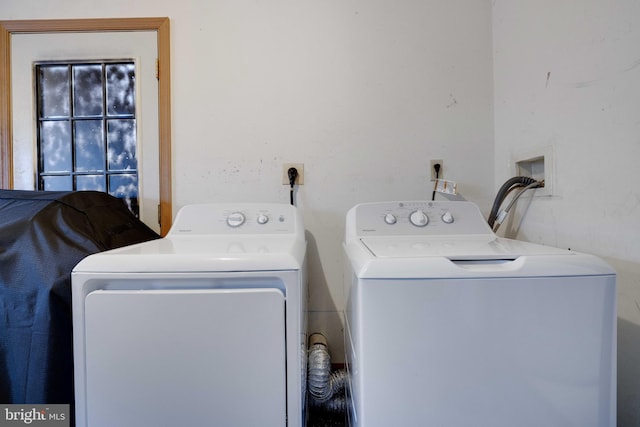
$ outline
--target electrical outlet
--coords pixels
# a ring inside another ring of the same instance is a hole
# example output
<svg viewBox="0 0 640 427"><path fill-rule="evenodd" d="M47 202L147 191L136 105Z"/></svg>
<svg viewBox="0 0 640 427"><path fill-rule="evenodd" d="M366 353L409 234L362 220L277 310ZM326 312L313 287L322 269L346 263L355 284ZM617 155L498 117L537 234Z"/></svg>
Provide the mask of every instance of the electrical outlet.
<svg viewBox="0 0 640 427"><path fill-rule="evenodd" d="M284 163L282 170L282 185L290 185L288 171L291 167L296 168L298 172L298 176L296 177L295 184L298 185L304 185L304 163Z"/></svg>
<svg viewBox="0 0 640 427"><path fill-rule="evenodd" d="M444 169L443 160L439 159L437 160L431 160L430 163L430 171L431 181L435 181L437 179L443 179L444 175ZM440 167L439 172L437 178L436 176L435 165L439 163Z"/></svg>

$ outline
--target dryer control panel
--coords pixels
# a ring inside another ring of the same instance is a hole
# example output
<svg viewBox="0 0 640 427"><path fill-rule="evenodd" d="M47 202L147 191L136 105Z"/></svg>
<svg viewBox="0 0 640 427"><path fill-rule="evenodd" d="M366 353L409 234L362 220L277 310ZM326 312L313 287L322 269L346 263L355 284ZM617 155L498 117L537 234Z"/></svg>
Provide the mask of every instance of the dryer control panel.
<svg viewBox="0 0 640 427"><path fill-rule="evenodd" d="M494 235L482 214L474 203L463 201L399 201L397 202L389 202L367 203L357 205L347 214L347 233L354 232L358 237L371 236L405 236L416 235L439 236L466 235Z"/></svg>
<svg viewBox="0 0 640 427"><path fill-rule="evenodd" d="M229 204L201 204L187 205L179 211L174 223L167 236L186 235L202 235L217 234L232 235L245 234L250 235L273 234L295 234L301 225L300 214L294 206L284 204L264 203L231 203Z"/></svg>

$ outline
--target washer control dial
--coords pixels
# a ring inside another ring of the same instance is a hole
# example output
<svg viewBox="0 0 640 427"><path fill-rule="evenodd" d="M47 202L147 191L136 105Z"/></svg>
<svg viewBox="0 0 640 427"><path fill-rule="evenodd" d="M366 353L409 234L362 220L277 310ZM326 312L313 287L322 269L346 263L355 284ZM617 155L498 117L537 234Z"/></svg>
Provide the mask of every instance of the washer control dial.
<svg viewBox="0 0 640 427"><path fill-rule="evenodd" d="M395 224L397 221L397 220L396 216L390 213L387 213L384 218L385 223L391 225Z"/></svg>
<svg viewBox="0 0 640 427"><path fill-rule="evenodd" d="M409 217L410 223L418 227L423 227L427 225L429 221L428 216L421 210L417 210L413 212L412 212Z"/></svg>
<svg viewBox="0 0 640 427"><path fill-rule="evenodd" d="M269 221L269 217L267 215L263 214L259 214L257 218L258 225L259 224L265 224Z"/></svg>
<svg viewBox="0 0 640 427"><path fill-rule="evenodd" d="M446 211L441 217L442 221L447 224L450 224L454 222L454 218L450 211Z"/></svg>
<svg viewBox="0 0 640 427"><path fill-rule="evenodd" d="M243 213L239 212L232 212L234 213L229 214L227 218L227 224L231 227L238 227L242 225L245 221L245 217Z"/></svg>

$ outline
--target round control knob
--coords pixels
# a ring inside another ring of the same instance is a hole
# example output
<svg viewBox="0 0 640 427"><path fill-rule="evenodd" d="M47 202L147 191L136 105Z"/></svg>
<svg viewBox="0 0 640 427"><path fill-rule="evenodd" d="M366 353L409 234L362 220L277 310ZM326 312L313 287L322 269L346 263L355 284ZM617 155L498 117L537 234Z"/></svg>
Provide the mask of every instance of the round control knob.
<svg viewBox="0 0 640 427"><path fill-rule="evenodd" d="M397 219L395 215L389 213L385 215L384 220L386 224L392 225L396 223L397 221Z"/></svg>
<svg viewBox="0 0 640 427"><path fill-rule="evenodd" d="M258 214L257 220L258 224L265 224L269 221L269 217L268 216L264 214L260 214L259 216Z"/></svg>
<svg viewBox="0 0 640 427"><path fill-rule="evenodd" d="M448 211L441 216L442 221L447 224L450 224L454 222L454 218L452 214Z"/></svg>
<svg viewBox="0 0 640 427"><path fill-rule="evenodd" d="M227 224L232 227L238 227L242 225L245 221L245 215L240 212L235 212L230 214L227 218Z"/></svg>
<svg viewBox="0 0 640 427"><path fill-rule="evenodd" d="M419 227L423 227L427 225L429 221L428 216L421 210L417 210L413 212L412 212L409 217L410 222L415 226Z"/></svg>

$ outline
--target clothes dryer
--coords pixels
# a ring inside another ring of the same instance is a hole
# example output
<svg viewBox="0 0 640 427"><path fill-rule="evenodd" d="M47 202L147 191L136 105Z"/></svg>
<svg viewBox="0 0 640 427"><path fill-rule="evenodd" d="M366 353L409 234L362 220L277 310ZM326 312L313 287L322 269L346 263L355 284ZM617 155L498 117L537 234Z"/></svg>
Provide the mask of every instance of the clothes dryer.
<svg viewBox="0 0 640 427"><path fill-rule="evenodd" d="M495 236L477 207L469 202L429 201L362 203L347 212L345 233L346 355L352 405L349 417L351 426L541 427L614 427L616 423L616 272L595 256Z"/></svg>
<svg viewBox="0 0 640 427"><path fill-rule="evenodd" d="M246 203L242 204L205 204L184 206L179 212L166 238L88 256L75 267L72 274L76 423L78 427L205 426L303 426L306 365L306 244L301 214L291 205Z"/></svg>

